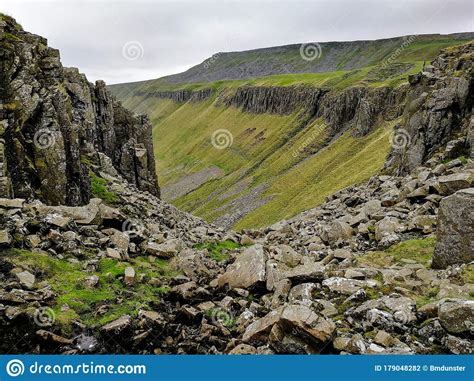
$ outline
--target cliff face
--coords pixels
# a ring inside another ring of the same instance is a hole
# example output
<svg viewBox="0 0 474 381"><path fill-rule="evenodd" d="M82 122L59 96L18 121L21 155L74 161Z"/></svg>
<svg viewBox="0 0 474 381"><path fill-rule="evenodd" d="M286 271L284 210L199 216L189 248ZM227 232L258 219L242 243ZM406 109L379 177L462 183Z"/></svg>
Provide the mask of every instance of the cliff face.
<svg viewBox="0 0 474 381"><path fill-rule="evenodd" d="M394 134L395 146L387 162L387 166L395 173L404 174L409 172L426 162L444 146L449 145L444 154L446 160L463 155L472 157L474 130L472 116L474 80L472 68L474 63L474 44L470 43L459 47L445 49L430 65L426 66L422 72L411 77L401 124Z"/></svg>
<svg viewBox="0 0 474 381"><path fill-rule="evenodd" d="M306 121L322 117L331 129L331 136L351 128L354 136L364 136L371 132L377 121L384 120L393 120L403 114L407 86L401 86L395 89L388 87L375 88L363 87L352 87L342 90L335 90L300 85L298 86L243 86L231 91L222 91L218 93L215 105L220 106L240 108L244 113L288 115L300 112ZM133 94L139 97L155 97L172 100L180 103L202 101L209 99L213 93L212 89L193 90L159 91L154 92L138 91Z"/></svg>
<svg viewBox="0 0 474 381"><path fill-rule="evenodd" d="M348 88L341 91L301 86L291 87L240 87L231 95L219 101L225 105L240 108L245 112L258 113L273 113L283 115L301 111L311 118L323 118L331 129L331 135L353 127L353 136L363 136L371 131L377 120L391 120L400 116L403 111L402 105L406 90L405 86L394 89L386 87L379 88L357 87Z"/></svg>
<svg viewBox="0 0 474 381"><path fill-rule="evenodd" d="M198 101L202 101L206 100L211 97L213 93L212 89L204 89L200 90L189 90L167 91L156 91L152 92L138 91L134 95L141 96L147 96L173 100L175 102L184 102L191 101L193 102Z"/></svg>
<svg viewBox="0 0 474 381"><path fill-rule="evenodd" d="M2 106L0 110L0 155L1 165L0 192L2 197L38 198L50 204L60 204L77 205L87 203L91 196L91 174L107 173L114 175L119 174L132 184L155 195L159 195L151 139L151 125L146 117L133 115L116 101L103 82L98 81L94 86L75 68L65 68L61 65L59 52L47 46L46 39L23 31L14 20L3 15L0 21L0 63L1 81L0 100Z"/></svg>

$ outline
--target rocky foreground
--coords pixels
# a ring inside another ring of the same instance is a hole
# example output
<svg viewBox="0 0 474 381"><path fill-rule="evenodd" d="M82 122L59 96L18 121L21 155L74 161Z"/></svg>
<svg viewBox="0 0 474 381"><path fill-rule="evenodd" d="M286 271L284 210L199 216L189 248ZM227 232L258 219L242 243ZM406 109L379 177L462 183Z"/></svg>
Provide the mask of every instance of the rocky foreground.
<svg viewBox="0 0 474 381"><path fill-rule="evenodd" d="M0 22L2 50L0 56L3 70L1 151L0 246L0 353L229 353L234 354L401 353L474 353L474 182L472 104L473 44L443 53L426 71L410 79L410 101L402 126L408 140L403 146L395 142L385 173L333 195L325 203L290 220L263 229L229 232L182 212L160 200L153 163L150 130L146 118L132 115L112 98L103 84L90 85L79 72L61 67L57 52L47 47L44 39L24 32L11 18L2 15ZM38 138L37 131L47 133L48 139Z"/></svg>
<svg viewBox="0 0 474 381"><path fill-rule="evenodd" d="M283 221L265 229L247 231L242 234L222 231L167 205L148 193L143 193L110 176L111 188L120 200L114 208L95 198L84 207L47 206L37 201L29 203L21 199L0 199L3 227L0 233L1 243L5 248L0 255L1 282L0 311L2 352L77 353L87 352L116 353L473 353L474 279L473 252L474 166L458 159L430 168L419 168L414 174L405 177L379 176L360 186L344 190L319 207L288 221Z"/></svg>

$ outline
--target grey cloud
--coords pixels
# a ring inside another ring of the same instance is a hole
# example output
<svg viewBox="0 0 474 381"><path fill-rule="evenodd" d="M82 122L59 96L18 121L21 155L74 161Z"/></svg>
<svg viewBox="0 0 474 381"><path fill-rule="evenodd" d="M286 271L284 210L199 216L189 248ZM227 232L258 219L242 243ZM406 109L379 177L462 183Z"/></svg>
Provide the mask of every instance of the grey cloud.
<svg viewBox="0 0 474 381"><path fill-rule="evenodd" d="M1 6L1 10L13 16L29 31L47 37L51 46L61 49L64 65L78 67L92 80L101 78L111 83L150 79L178 72L197 64L218 51L234 51L312 41L321 41L372 39L422 33L448 33L473 30L473 6L470 0L446 1L442 0L394 1L385 0L357 1L344 0L336 1L137 1L108 0L34 1L17 0ZM121 48L129 41L138 41L143 48L143 57L135 61L124 59Z"/></svg>

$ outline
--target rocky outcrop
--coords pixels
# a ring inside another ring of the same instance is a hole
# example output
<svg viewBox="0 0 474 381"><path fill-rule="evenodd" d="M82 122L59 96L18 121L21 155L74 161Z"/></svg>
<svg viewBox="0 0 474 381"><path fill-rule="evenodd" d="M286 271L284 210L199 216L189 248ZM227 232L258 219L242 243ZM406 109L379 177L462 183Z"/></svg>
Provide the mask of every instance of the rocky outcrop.
<svg viewBox="0 0 474 381"><path fill-rule="evenodd" d="M437 245L433 257L433 268L445 268L449 265L474 262L474 188L468 188L459 191L441 201L438 217Z"/></svg>
<svg viewBox="0 0 474 381"><path fill-rule="evenodd" d="M231 106L242 109L243 112L258 113L262 113L289 114L314 107L328 90L302 86L280 87L256 87L246 86L237 88L230 96L224 94L219 98L219 103L227 106Z"/></svg>
<svg viewBox="0 0 474 381"><path fill-rule="evenodd" d="M331 128L333 132L338 132L352 127L354 136L363 136L371 132L376 122L389 121L395 119L401 115L405 98L406 87L402 86L395 89L385 87L372 89L367 87L352 87L340 92L332 92L322 99L321 104L316 107L316 117L322 117Z"/></svg>
<svg viewBox="0 0 474 381"><path fill-rule="evenodd" d="M447 159L464 155L469 157L472 152L472 111L474 96L474 77L471 70L474 65L474 43L446 49L429 65L425 66L423 71L409 78L410 84L402 123L394 133L394 148L387 162L387 167L396 173L408 173L429 159L441 148L450 142L450 148L445 153Z"/></svg>
<svg viewBox="0 0 474 381"><path fill-rule="evenodd" d="M406 87L404 86L394 89L386 87L379 88L359 87L352 87L342 90L334 90L304 86L276 87L247 87L240 87L230 95L221 94L217 103L238 108L245 112L258 113L271 113L285 115L297 112L301 112L305 120L316 118L323 118L331 130L331 136L351 128L354 136L363 136L371 132L376 123L385 120L394 120L402 114Z"/></svg>
<svg viewBox="0 0 474 381"><path fill-rule="evenodd" d="M407 87L403 86L396 88L383 87L379 88L361 87L351 87L341 90L332 90L328 88L320 88L308 86L269 86L244 86L219 92L215 104L216 106L235 107L240 109L244 112L261 114L266 113L285 115L300 113L303 125L308 121L317 118L323 118L329 127L331 137L338 133L351 128L354 136L363 136L368 134L378 122L396 119L403 113L405 96ZM213 89L195 90L157 91L152 92L138 91L133 94L137 96L155 97L172 100L179 103L188 102L205 101L213 95Z"/></svg>
<svg viewBox="0 0 474 381"><path fill-rule="evenodd" d="M187 90L165 91L161 91L149 92L139 91L135 92L135 96L140 96L155 97L163 99L169 99L174 101L180 103L191 101L191 102L204 101L208 99L212 96L214 92L212 89L208 88L209 89L195 90Z"/></svg>
<svg viewBox="0 0 474 381"><path fill-rule="evenodd" d="M0 24L0 64L1 68L0 151L1 166L0 187L4 197L38 198L51 204L79 205L87 203L91 197L91 187L90 172L115 172L143 190L158 195L159 190L157 183L151 137L151 125L146 116L136 116L124 108L113 97L102 81L92 84L76 69L62 67L58 50L48 47L44 38L25 32L14 20L3 15Z"/></svg>
<svg viewBox="0 0 474 381"><path fill-rule="evenodd" d="M472 353L472 302L467 301L474 288L471 280L472 264L454 264L443 270L430 269L427 254L433 247L439 205L467 190L454 190L466 184L460 180L448 188L453 195L440 195L440 178L459 178L473 166L454 159L446 164L435 163L404 177L376 176L366 183L342 190L318 207L265 228L237 233L217 228L182 212L123 180L113 179L120 200L113 209L97 198L80 207L44 205L38 201L0 198L0 339L0 351L11 351L11 343L17 343L14 352L65 353L206 353L301 354L334 353L350 354ZM106 298L87 300L83 307L75 289L86 297L95 291ZM451 225L460 226L464 219L471 225L463 212L453 215ZM54 272L65 268L73 272L59 281ZM30 341L19 340L28 333ZM388 247L401 242L397 250ZM221 247L218 257L212 252Z"/></svg>

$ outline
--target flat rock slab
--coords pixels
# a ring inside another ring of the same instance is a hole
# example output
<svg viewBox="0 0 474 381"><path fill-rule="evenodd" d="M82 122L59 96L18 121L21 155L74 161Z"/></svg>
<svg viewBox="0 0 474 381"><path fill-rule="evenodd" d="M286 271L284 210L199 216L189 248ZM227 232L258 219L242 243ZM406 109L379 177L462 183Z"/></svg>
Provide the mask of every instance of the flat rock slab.
<svg viewBox="0 0 474 381"><path fill-rule="evenodd" d="M335 324L330 320L324 318L315 313L311 308L303 305L289 304L291 305L284 306L272 311L264 317L251 324L246 330L243 336L243 341L247 342L255 340L264 340L276 323L284 333L291 336L296 332L300 332L304 333L307 339L313 344L320 344L330 340L335 330Z"/></svg>
<svg viewBox="0 0 474 381"><path fill-rule="evenodd" d="M34 286L35 280L35 276L29 272L27 271L23 271L15 274L18 280L23 286L27 288L31 288Z"/></svg>
<svg viewBox="0 0 474 381"><path fill-rule="evenodd" d="M99 214L99 206L103 200L94 198L90 200L89 204L87 205L75 207L69 206L48 206L41 204L35 204L27 205L27 207L33 209L41 215L45 216L53 214L71 218L73 220L78 224L82 225L97 224L101 223L101 218Z"/></svg>
<svg viewBox="0 0 474 381"><path fill-rule="evenodd" d="M130 316L129 315L126 315L122 316L116 320L105 325L101 328L102 331L107 332L111 332L115 331L117 332L121 331L126 328L130 325L132 320Z"/></svg>
<svg viewBox="0 0 474 381"><path fill-rule="evenodd" d="M467 171L440 177L438 181L439 193L443 195L449 195L459 190L470 187L474 185L474 171Z"/></svg>
<svg viewBox="0 0 474 381"><path fill-rule="evenodd" d="M146 253L152 255L162 258L166 258L166 259L174 257L180 251L183 246L182 242L178 239L172 239L160 244L153 242L148 243L145 249Z"/></svg>
<svg viewBox="0 0 474 381"><path fill-rule="evenodd" d="M23 206L25 202L25 200L23 199L14 199L0 198L0 206L1 208L10 209L21 209Z"/></svg>

